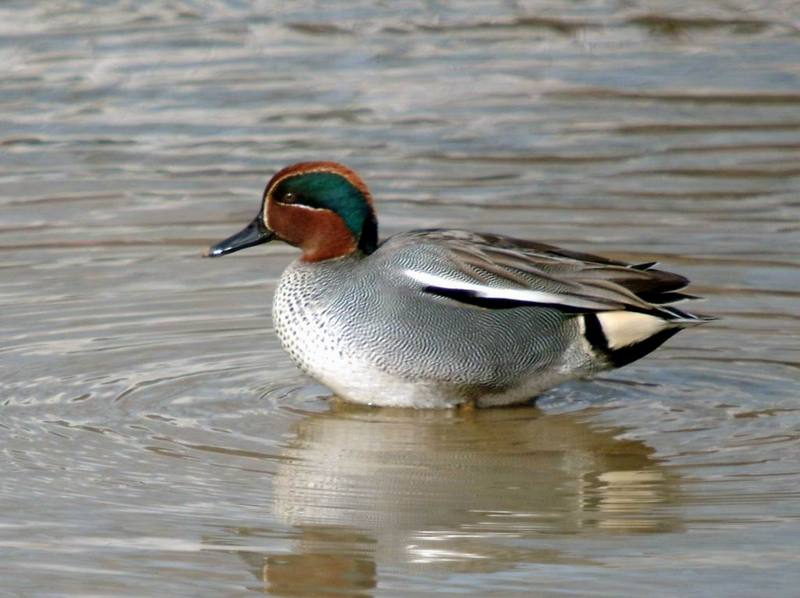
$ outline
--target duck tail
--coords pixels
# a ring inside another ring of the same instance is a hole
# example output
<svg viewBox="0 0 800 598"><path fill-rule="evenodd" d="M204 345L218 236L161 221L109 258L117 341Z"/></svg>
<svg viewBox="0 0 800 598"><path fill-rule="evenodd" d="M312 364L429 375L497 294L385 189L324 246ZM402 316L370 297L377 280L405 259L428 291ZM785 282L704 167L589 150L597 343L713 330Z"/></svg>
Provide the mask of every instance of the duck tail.
<svg viewBox="0 0 800 598"><path fill-rule="evenodd" d="M644 312L622 310L593 312L582 314L582 326L584 336L596 353L600 353L615 367L621 367L641 358L653 351L682 329L700 325L718 318L710 316L692 314L669 305L654 305L652 311Z"/></svg>

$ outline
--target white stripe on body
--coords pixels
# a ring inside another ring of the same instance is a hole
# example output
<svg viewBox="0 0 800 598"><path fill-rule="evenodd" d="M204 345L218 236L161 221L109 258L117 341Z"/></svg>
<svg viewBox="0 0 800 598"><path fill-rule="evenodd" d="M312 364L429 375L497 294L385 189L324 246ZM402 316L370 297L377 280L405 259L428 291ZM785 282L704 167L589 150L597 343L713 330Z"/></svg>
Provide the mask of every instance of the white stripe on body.
<svg viewBox="0 0 800 598"><path fill-rule="evenodd" d="M479 298L516 301L523 303L570 307L589 310L606 309L610 307L607 303L584 298L528 289L495 287L465 281L408 269L402 272L410 278L426 286L450 290L470 292Z"/></svg>

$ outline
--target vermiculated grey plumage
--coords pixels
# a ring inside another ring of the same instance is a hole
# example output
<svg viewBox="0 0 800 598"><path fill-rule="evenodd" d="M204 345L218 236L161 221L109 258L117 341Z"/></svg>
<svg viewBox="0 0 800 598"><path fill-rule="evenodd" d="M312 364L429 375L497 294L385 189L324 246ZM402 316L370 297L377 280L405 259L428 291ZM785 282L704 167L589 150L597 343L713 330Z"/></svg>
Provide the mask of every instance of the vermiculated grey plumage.
<svg viewBox="0 0 800 598"><path fill-rule="evenodd" d="M369 379L373 377L375 400L360 396L354 400L384 404L406 404L403 393L414 392L416 405L424 392L435 392L447 405L471 399L515 403L524 392L536 393L563 380L589 375L613 365L608 351L600 351L587 339L582 313L628 309L672 320L693 320L694 316L644 300L641 295L673 295L688 282L682 277L643 266L636 267L598 257L503 237L450 230L425 230L399 234L382 243L369 257L358 254L320 263L295 262L285 271L275 295L274 314L276 329L287 350L303 369L338 391L351 394L368 393ZM452 294L453 289L437 289L414 280L408 272L497 289L535 290L560 299L551 305L488 299L483 306Z"/></svg>

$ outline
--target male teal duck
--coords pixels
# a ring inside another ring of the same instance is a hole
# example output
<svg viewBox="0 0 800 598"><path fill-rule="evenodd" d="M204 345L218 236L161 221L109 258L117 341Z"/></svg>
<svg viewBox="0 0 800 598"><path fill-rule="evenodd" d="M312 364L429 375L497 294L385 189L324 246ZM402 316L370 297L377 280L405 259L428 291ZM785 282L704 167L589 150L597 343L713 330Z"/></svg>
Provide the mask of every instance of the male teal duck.
<svg viewBox="0 0 800 598"><path fill-rule="evenodd" d="M430 229L405 232L379 242L373 201L366 185L353 170L335 162L305 162L282 169L267 184L258 216L245 229L211 247L206 255L216 257L278 239L300 248L302 255L284 270L274 295L273 320L279 340L299 367L347 401L372 405L443 409L460 405L497 406L529 401L556 384L625 365L646 355L682 329L700 324L709 319L678 309L672 304L692 297L679 291L689 283L685 277L653 268L654 263L630 264L530 241L454 229Z"/></svg>

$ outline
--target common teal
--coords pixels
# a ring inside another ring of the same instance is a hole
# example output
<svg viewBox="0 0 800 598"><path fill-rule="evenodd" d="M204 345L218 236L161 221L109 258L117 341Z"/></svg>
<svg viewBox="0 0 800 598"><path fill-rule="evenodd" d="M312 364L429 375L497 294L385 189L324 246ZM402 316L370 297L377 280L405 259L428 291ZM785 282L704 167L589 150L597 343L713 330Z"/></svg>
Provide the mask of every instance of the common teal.
<svg viewBox="0 0 800 598"><path fill-rule="evenodd" d="M680 275L653 269L654 263L631 264L530 241L453 229L432 229L403 232L379 243L372 197L363 181L351 169L334 162L308 162L292 165L275 174L265 188L260 213L243 230L211 247L206 255L215 257L278 239L300 248L303 254L283 271L274 296L272 317L280 341L300 368L347 400L370 405L436 408L470 405L484 407L527 402L551 386L625 365L648 354L680 330L709 320L671 306L692 296L679 292L689 281Z"/></svg>

